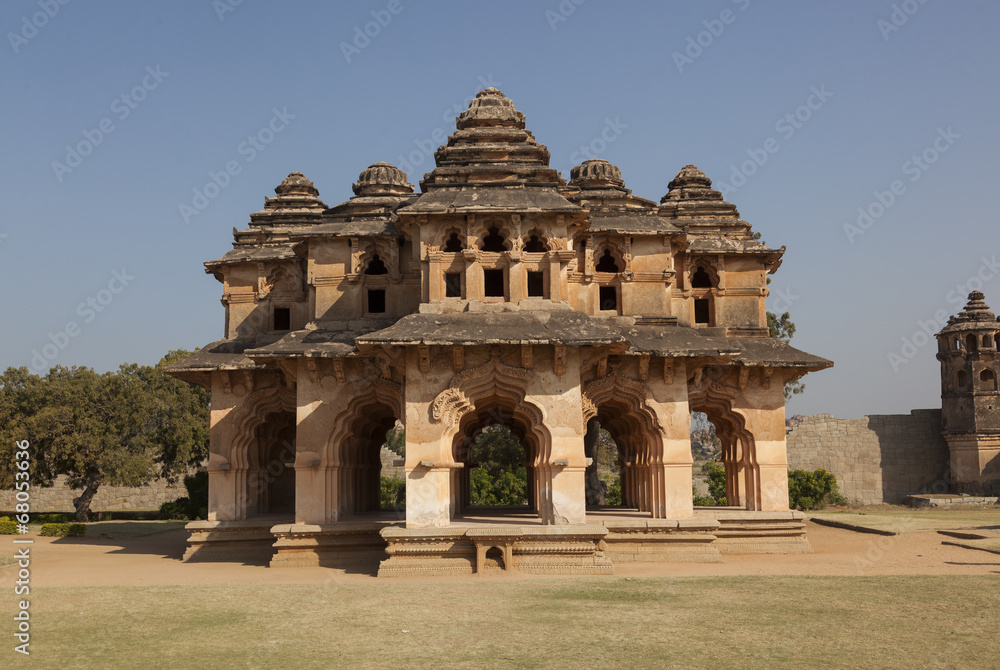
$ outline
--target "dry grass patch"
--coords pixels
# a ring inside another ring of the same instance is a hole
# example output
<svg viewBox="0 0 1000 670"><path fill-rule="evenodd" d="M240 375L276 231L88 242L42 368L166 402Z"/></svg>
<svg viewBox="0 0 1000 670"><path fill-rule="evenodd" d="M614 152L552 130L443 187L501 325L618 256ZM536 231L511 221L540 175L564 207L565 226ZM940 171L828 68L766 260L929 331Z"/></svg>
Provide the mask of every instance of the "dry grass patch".
<svg viewBox="0 0 1000 670"><path fill-rule="evenodd" d="M713 668L786 666L912 668L988 667L1000 653L995 628L998 580L994 577L805 577L609 578L470 579L428 582L383 580L327 585L225 585L198 587L43 588L32 591L33 660L36 667L250 667L328 668L333 667L662 667Z"/></svg>

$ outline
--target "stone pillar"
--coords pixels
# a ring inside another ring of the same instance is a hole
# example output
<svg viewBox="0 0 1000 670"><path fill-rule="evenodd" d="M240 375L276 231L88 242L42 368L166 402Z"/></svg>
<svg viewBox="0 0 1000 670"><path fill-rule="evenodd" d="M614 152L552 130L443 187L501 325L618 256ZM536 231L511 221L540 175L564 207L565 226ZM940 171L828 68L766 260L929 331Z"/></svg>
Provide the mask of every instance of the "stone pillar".
<svg viewBox="0 0 1000 670"><path fill-rule="evenodd" d="M683 359L667 359L650 365L646 383L652 396L647 402L656 412L661 427L662 455L652 458L649 465L651 471L650 478L653 483L650 511L654 518L693 518L692 475L692 457L690 435L690 413L688 397L686 364Z"/></svg>

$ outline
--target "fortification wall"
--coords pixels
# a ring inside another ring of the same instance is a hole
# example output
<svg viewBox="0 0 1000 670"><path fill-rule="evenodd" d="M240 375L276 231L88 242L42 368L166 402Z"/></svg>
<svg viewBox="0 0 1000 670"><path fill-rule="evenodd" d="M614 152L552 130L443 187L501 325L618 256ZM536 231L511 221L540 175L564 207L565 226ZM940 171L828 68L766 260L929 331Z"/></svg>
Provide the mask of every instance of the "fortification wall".
<svg viewBox="0 0 1000 670"><path fill-rule="evenodd" d="M123 487L103 486L99 488L91 505L92 510L101 511L158 510L163 503L188 495L181 481L175 486L170 486L164 481L157 481L147 486L139 487ZM65 477L59 476L52 487L41 487L33 486L30 490L30 508L32 512L75 512L72 500L82 494L82 489L72 489L67 485ZM0 511L10 512L16 509L15 490L0 490Z"/></svg>
<svg viewBox="0 0 1000 670"><path fill-rule="evenodd" d="M949 457L948 446L941 434L941 411L937 409L914 410L908 415L873 415L855 419L838 419L826 413L807 417L795 416L790 421L787 436L788 463L791 469L813 470L823 468L835 474L841 491L848 499L866 504L901 503L905 496L913 493L946 492Z"/></svg>

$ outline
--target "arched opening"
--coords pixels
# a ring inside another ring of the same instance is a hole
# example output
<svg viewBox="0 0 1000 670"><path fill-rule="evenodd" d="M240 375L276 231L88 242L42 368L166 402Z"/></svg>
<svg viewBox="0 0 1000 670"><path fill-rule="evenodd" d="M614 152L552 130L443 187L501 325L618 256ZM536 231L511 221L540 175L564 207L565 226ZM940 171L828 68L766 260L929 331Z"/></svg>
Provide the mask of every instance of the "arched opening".
<svg viewBox="0 0 1000 670"><path fill-rule="evenodd" d="M541 241L537 235L531 235L524 246L524 251L534 253L538 253L547 251L545 244Z"/></svg>
<svg viewBox="0 0 1000 670"><path fill-rule="evenodd" d="M991 370L983 370L980 374L980 378L984 389L990 391L997 391L997 381L995 373Z"/></svg>
<svg viewBox="0 0 1000 670"><path fill-rule="evenodd" d="M982 344L983 348L992 348L993 344L993 338L988 334L983 336L982 340Z"/></svg>
<svg viewBox="0 0 1000 670"><path fill-rule="evenodd" d="M996 347L999 351L1000 349L1000 333L999 333L994 336L995 349Z"/></svg>
<svg viewBox="0 0 1000 670"><path fill-rule="evenodd" d="M365 275L383 275L388 274L387 268L377 253L372 256L372 257L365 271Z"/></svg>
<svg viewBox="0 0 1000 670"><path fill-rule="evenodd" d="M294 464L296 448L295 443L296 420L294 412L280 411L269 414L254 432L255 439L249 450L249 465L246 482L247 490L246 518L275 515L292 515L295 510L295 475Z"/></svg>
<svg viewBox="0 0 1000 670"><path fill-rule="evenodd" d="M968 373L964 370L958 370L956 376L956 383L959 388L965 388L968 384Z"/></svg>
<svg viewBox="0 0 1000 670"><path fill-rule="evenodd" d="M711 277L703 267L699 266L692 276L691 287L694 288L713 288Z"/></svg>
<svg viewBox="0 0 1000 670"><path fill-rule="evenodd" d="M725 506L738 507L751 511L758 510L761 504L759 469L756 458L753 436L746 428L743 417L729 407L728 401L705 394L689 399L690 411L704 414L708 423L712 425L718 440L719 455L714 461L721 469L721 474L716 469L716 504L724 501ZM706 485L712 481L712 475L706 475ZM724 480L724 497L721 489Z"/></svg>
<svg viewBox="0 0 1000 670"><path fill-rule="evenodd" d="M383 494L387 485L383 481L383 447L391 440L399 440L397 421L392 409L383 403L377 401L359 408L348 425L348 432L340 446L339 488L340 492L339 510L345 515L377 512L385 508L383 502L392 503L389 509L396 509L401 500L405 500L405 483L401 493L399 484L392 487L393 498L390 502ZM391 431L395 437L388 436Z"/></svg>
<svg viewBox="0 0 1000 670"><path fill-rule="evenodd" d="M490 547L485 554L484 568L489 569L506 569L504 561L504 551L499 547Z"/></svg>
<svg viewBox="0 0 1000 670"><path fill-rule="evenodd" d="M598 261L595 268L597 272L608 273L619 273L619 268L616 260L612 255L610 249L605 248L602 255Z"/></svg>
<svg viewBox="0 0 1000 670"><path fill-rule="evenodd" d="M505 237L500 233L498 228L494 226L490 228L482 240L482 251L499 253L506 250L505 241Z"/></svg>
<svg viewBox="0 0 1000 670"><path fill-rule="evenodd" d="M595 416L587 423L587 431L584 438L585 455L592 460L586 471L585 492L586 503L589 508L600 507L620 507L624 505L623 492L623 483L624 459L616 441L610 432L602 427L599 419Z"/></svg>
<svg viewBox="0 0 1000 670"><path fill-rule="evenodd" d="M464 416L453 444L454 458L464 466L454 472L458 480L454 482L456 509L460 514L522 514L535 512L535 463L537 452L536 441L522 421L515 418L511 408L502 404L477 405L476 409Z"/></svg>
<svg viewBox="0 0 1000 670"><path fill-rule="evenodd" d="M613 505L643 512L652 512L656 506L653 496L649 465L654 460L650 448L654 440L641 419L622 400L612 399L597 405L597 415L588 421L585 442L588 456L595 459L587 472L587 502L589 508ZM610 495L616 487L621 491L617 496ZM604 493L604 503L600 502L600 493Z"/></svg>
<svg viewBox="0 0 1000 670"><path fill-rule="evenodd" d="M716 427L704 412L691 412L691 441L693 473L694 506L723 506L727 504L725 468L722 464L722 442L718 436Z"/></svg>
<svg viewBox="0 0 1000 670"><path fill-rule="evenodd" d="M461 252L464 248L464 244L459 238L458 233L453 232L450 235L444 247L444 252Z"/></svg>
<svg viewBox="0 0 1000 670"><path fill-rule="evenodd" d="M972 353L977 350L977 337L973 334L969 334L966 338L966 348L968 352Z"/></svg>

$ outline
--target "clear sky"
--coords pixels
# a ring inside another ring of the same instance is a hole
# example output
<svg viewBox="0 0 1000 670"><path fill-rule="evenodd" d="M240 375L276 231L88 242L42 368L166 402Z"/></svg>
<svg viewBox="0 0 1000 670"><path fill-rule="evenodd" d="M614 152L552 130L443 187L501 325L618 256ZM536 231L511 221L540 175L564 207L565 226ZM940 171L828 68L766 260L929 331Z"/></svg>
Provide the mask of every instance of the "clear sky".
<svg viewBox="0 0 1000 670"><path fill-rule="evenodd" d="M970 290L980 288L1000 312L1000 243L995 206L1000 162L1000 39L1000 3L985 1L904 0L639 2L548 0L537 2L351 2L5 0L0 8L1 154L0 276L6 289L0 338L0 366L85 365L104 371L124 362L154 363L169 349L198 347L223 336L221 287L201 266L231 249L233 226L243 228L289 171L303 171L330 206L347 199L360 170L382 159L406 168L413 183L433 167L431 154L478 89L496 85L514 101L562 174L589 156L618 164L628 188L657 201L677 171L690 162L704 169L770 246L788 248L771 285L770 310L789 311L798 328L793 345L835 361L835 368L806 377L807 393L789 403L788 414L828 412L843 418L940 406L935 344L922 332L940 330L936 318L960 311Z"/></svg>

